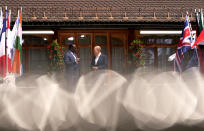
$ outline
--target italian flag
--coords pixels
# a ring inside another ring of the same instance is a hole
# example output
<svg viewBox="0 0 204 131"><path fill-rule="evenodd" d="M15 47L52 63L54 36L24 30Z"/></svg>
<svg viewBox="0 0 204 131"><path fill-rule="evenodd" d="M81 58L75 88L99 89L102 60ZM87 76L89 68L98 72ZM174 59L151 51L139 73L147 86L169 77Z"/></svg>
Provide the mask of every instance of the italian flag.
<svg viewBox="0 0 204 131"><path fill-rule="evenodd" d="M12 66L12 73L22 75L22 10L21 8L19 22L17 30L17 35L15 40L14 49L15 49L13 61Z"/></svg>

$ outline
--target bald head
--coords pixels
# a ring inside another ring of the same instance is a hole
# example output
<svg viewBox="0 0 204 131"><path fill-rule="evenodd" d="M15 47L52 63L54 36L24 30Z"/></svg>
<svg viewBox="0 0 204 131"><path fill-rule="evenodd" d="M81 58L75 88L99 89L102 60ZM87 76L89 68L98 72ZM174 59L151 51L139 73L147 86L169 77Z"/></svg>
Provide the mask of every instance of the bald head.
<svg viewBox="0 0 204 131"><path fill-rule="evenodd" d="M95 46L94 49L94 55L97 56L98 56L99 53L101 53L101 47L99 46Z"/></svg>

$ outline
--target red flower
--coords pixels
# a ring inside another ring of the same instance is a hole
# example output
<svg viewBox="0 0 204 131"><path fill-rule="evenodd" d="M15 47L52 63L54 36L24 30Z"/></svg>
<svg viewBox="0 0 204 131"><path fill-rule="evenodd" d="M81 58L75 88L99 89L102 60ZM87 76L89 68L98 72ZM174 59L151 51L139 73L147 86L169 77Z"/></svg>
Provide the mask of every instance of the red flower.
<svg viewBox="0 0 204 131"><path fill-rule="evenodd" d="M132 55L136 57L137 55L138 54L134 54Z"/></svg>
<svg viewBox="0 0 204 131"><path fill-rule="evenodd" d="M56 46L55 48L54 46L54 50L57 50Z"/></svg>
<svg viewBox="0 0 204 131"><path fill-rule="evenodd" d="M61 53L63 53L65 52L61 49L60 48Z"/></svg>
<svg viewBox="0 0 204 131"><path fill-rule="evenodd" d="M53 51L54 50L50 50L51 54Z"/></svg>
<svg viewBox="0 0 204 131"><path fill-rule="evenodd" d="M52 46L48 45L47 48L50 48Z"/></svg>

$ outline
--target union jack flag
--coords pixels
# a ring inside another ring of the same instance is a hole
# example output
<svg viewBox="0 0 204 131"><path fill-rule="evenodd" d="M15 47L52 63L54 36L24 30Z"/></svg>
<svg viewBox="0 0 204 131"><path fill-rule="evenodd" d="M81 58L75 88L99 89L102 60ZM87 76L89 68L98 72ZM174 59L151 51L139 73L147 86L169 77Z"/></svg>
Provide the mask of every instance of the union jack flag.
<svg viewBox="0 0 204 131"><path fill-rule="evenodd" d="M183 28L179 43L177 48L176 55L174 62L174 71L182 73L181 72L183 71L183 67L182 62L184 57L184 53L191 49L191 45L193 41L193 35L190 21L189 14L187 13L184 24L184 28Z"/></svg>

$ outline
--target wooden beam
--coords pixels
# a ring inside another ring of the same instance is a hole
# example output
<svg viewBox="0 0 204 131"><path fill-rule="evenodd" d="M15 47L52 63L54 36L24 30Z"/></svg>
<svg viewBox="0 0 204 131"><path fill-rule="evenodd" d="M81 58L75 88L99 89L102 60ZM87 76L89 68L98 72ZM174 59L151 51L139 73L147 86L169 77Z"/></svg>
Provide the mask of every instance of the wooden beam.
<svg viewBox="0 0 204 131"><path fill-rule="evenodd" d="M79 55L79 48L78 37L77 33L74 33L74 45L75 43L77 50L76 48L76 52L79 58L80 53Z"/></svg>
<svg viewBox="0 0 204 131"><path fill-rule="evenodd" d="M127 61L128 61L128 44L130 43L128 42L128 33L124 33L123 41L124 41L124 72L123 73L127 73ZM134 37L134 35L133 36ZM134 31L133 31L134 32ZM133 33L134 34L134 33Z"/></svg>
<svg viewBox="0 0 204 131"><path fill-rule="evenodd" d="M95 42L95 34L93 32L91 35L91 59L94 55L93 50L94 50Z"/></svg>
<svg viewBox="0 0 204 131"><path fill-rule="evenodd" d="M161 48L176 48L178 44L139 44L140 47L145 48L156 48L154 47Z"/></svg>
<svg viewBox="0 0 204 131"><path fill-rule="evenodd" d="M107 34L107 44L108 58L108 69L111 69L112 64L111 61L112 61L111 56L111 51L112 53L111 48L111 34L109 31Z"/></svg>
<svg viewBox="0 0 204 131"><path fill-rule="evenodd" d="M129 29L128 32L128 45L132 42L133 42L134 39L135 41L135 30L133 29Z"/></svg>
<svg viewBox="0 0 204 131"><path fill-rule="evenodd" d="M32 48L33 49L46 48L47 48L47 45L23 45L23 49Z"/></svg>

